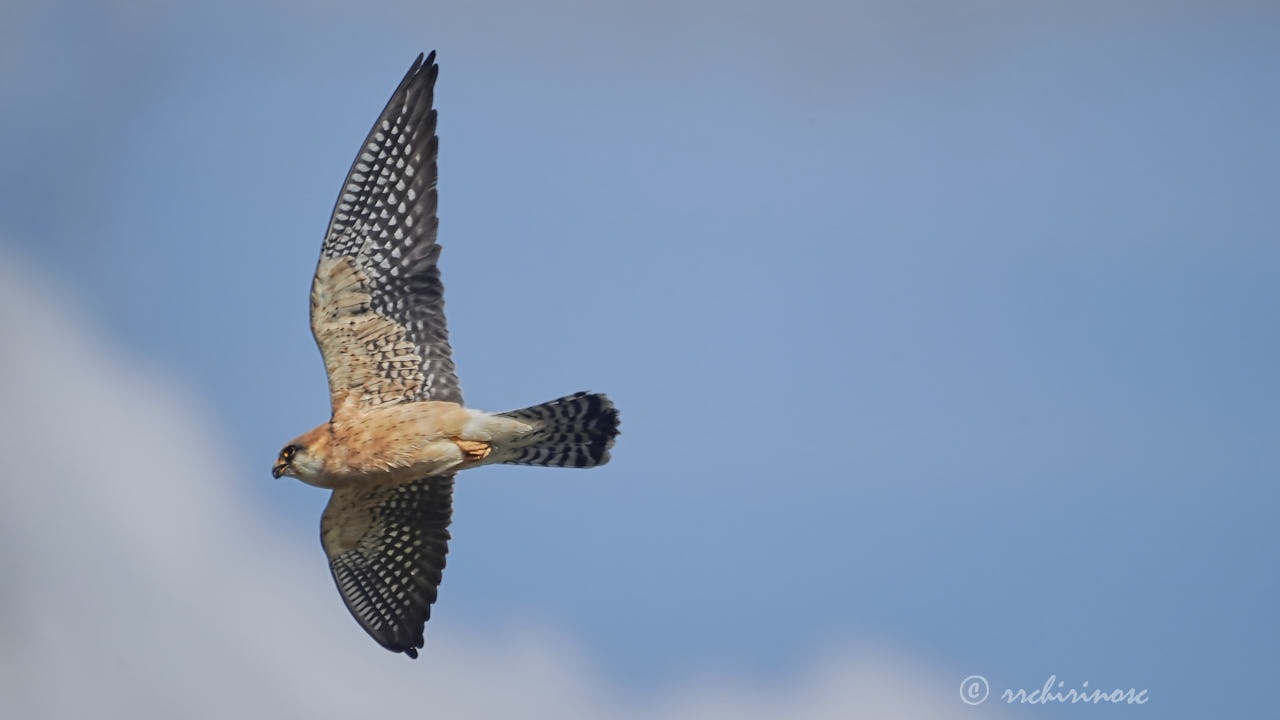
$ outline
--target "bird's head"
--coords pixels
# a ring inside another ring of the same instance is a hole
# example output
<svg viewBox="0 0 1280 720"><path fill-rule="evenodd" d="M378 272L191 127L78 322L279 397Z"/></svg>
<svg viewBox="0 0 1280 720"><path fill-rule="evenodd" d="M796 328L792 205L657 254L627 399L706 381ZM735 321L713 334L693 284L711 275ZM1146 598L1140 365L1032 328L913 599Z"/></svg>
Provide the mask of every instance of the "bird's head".
<svg viewBox="0 0 1280 720"><path fill-rule="evenodd" d="M323 461L314 442L309 442L311 432L292 441L281 450L272 468L272 477L290 476L314 485L322 477L324 469Z"/></svg>

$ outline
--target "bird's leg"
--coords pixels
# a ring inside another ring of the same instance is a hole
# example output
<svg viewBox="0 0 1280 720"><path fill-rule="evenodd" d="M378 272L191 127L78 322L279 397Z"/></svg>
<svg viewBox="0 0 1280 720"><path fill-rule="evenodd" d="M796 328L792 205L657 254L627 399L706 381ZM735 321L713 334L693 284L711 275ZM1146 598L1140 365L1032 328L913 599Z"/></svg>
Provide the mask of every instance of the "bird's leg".
<svg viewBox="0 0 1280 720"><path fill-rule="evenodd" d="M492 451L491 445L485 442L456 439L454 441L463 452L469 461L477 461L482 460L488 456Z"/></svg>

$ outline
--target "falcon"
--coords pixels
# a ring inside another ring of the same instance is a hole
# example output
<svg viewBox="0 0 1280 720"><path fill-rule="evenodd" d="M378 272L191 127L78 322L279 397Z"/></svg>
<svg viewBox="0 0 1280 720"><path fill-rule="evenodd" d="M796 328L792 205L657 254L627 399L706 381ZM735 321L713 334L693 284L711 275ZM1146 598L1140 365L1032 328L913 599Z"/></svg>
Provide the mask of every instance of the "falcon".
<svg viewBox="0 0 1280 720"><path fill-rule="evenodd" d="M432 102L438 71L434 52L416 59L375 122L350 169L332 214L311 288L310 324L326 368L331 398L331 419L285 445L272 468L273 477L289 476L333 492L320 520L321 542L339 592L355 620L383 647L416 658L445 567L455 474L460 471L494 463L585 468L606 464L618 429L618 413L605 395L581 392L524 409L494 413L465 407L448 340L441 280L437 265L437 115Z"/></svg>

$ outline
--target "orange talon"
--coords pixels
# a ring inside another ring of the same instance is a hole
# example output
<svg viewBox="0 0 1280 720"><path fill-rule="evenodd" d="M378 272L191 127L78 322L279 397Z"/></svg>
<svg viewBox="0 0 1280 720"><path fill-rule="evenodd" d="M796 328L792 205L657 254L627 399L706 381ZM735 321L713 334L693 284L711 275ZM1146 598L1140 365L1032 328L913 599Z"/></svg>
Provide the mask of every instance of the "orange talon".
<svg viewBox="0 0 1280 720"><path fill-rule="evenodd" d="M467 457L468 460L475 461L482 460L492 453L492 449L489 443L477 441L455 440L455 442Z"/></svg>

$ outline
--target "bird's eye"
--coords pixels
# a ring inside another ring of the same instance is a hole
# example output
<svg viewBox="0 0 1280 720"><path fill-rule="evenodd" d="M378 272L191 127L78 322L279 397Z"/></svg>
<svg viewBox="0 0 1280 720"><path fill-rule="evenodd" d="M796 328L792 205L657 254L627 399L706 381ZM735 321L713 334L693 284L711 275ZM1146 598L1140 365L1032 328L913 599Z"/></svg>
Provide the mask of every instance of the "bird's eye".
<svg viewBox="0 0 1280 720"><path fill-rule="evenodd" d="M281 458L286 462L290 462L296 454L297 450L296 446L291 445L284 448L281 452Z"/></svg>

